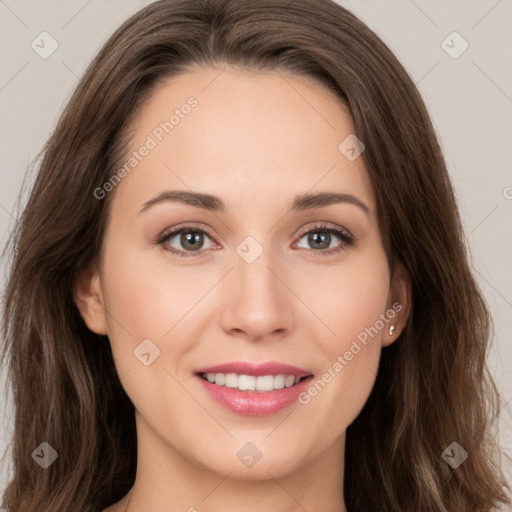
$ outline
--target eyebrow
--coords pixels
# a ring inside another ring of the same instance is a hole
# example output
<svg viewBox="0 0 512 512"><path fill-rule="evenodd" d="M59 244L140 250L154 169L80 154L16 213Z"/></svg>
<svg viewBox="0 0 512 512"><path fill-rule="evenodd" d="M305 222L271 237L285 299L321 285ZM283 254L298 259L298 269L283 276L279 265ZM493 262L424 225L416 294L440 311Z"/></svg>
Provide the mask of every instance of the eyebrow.
<svg viewBox="0 0 512 512"><path fill-rule="evenodd" d="M213 212L222 212L226 211L226 206L221 198L208 194L196 192L174 190L164 192L144 203L139 212L140 213L157 204L164 202L176 202L207 210ZM372 214L368 206L354 195L343 193L319 192L312 194L305 194L297 196L294 200L291 206L291 211L304 211L341 203L351 204L360 208L368 217Z"/></svg>

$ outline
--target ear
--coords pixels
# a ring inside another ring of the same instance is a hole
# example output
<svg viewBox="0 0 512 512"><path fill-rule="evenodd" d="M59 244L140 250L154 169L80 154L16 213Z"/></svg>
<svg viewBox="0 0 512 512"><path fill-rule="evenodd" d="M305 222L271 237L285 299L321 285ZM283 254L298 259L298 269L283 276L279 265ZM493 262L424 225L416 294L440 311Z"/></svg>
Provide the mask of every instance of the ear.
<svg viewBox="0 0 512 512"><path fill-rule="evenodd" d="M405 327L411 308L411 298L412 294L411 281L409 274L402 263L398 263L395 269L391 282L386 312L394 311L396 315L392 318L387 312L386 315L390 319L388 324L384 328L382 340L382 346L387 346L393 343L400 335ZM391 335L389 329L392 324L395 328Z"/></svg>
<svg viewBox="0 0 512 512"><path fill-rule="evenodd" d="M95 264L80 270L75 281L73 291L73 297L74 301L77 306L84 321L90 330L98 334L104 335L108 334L103 292L99 273Z"/></svg>

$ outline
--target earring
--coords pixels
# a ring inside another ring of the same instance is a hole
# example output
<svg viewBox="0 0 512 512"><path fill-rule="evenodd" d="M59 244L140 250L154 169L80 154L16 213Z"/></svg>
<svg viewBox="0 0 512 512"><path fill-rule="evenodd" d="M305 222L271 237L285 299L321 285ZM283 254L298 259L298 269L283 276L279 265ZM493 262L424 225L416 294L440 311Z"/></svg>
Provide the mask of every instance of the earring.
<svg viewBox="0 0 512 512"><path fill-rule="evenodd" d="M393 324L391 324L389 328L389 334L391 337L394 333L395 329L395 325Z"/></svg>

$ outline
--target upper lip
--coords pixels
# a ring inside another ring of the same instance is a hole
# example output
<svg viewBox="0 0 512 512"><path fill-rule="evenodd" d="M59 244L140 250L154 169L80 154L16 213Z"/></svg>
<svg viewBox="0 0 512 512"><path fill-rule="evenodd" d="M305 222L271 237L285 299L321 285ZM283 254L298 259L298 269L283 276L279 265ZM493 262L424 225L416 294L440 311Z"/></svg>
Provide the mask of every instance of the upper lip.
<svg viewBox="0 0 512 512"><path fill-rule="evenodd" d="M276 375L293 375L297 377L303 377L312 375L312 373L294 366L289 365L276 362L267 362L258 364L249 362L231 362L213 366L200 368L195 373L231 373L255 376Z"/></svg>

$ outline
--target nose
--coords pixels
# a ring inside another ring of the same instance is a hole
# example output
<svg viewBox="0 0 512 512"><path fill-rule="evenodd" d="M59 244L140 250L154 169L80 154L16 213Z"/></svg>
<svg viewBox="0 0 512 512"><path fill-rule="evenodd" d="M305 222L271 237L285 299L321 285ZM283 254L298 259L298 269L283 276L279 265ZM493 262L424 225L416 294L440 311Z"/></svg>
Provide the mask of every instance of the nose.
<svg viewBox="0 0 512 512"><path fill-rule="evenodd" d="M263 250L262 254L254 261L249 263L237 255L234 260L234 267L226 280L225 292L225 301L222 313L222 328L230 335L256 341L284 336L292 331L295 316L293 308L297 301L287 284L287 278L286 274L271 256L271 250Z"/></svg>

